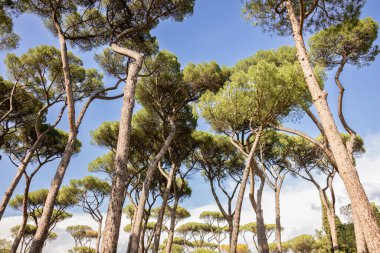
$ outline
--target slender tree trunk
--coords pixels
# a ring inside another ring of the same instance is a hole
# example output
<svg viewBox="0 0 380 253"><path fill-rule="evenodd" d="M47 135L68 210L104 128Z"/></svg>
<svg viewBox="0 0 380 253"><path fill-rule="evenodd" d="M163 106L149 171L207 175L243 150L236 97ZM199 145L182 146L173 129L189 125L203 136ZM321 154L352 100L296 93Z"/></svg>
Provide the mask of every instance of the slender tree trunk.
<svg viewBox="0 0 380 253"><path fill-rule="evenodd" d="M128 49L119 47L112 43L111 48L116 52L122 54L135 60L129 64L128 75L124 92L123 102L119 127L119 131L117 147L115 158L115 174L112 181L112 186L103 235L101 252L108 253L116 253L119 235L123 204L125 199L126 166L128 161L130 138L130 133L132 128L131 123L135 101L135 92L138 74L141 68L143 61L143 55Z"/></svg>
<svg viewBox="0 0 380 253"><path fill-rule="evenodd" d="M380 228L359 178L359 176L353 162L350 158L336 125L327 102L327 93L321 90L308 57L299 23L294 13L291 0L286 0L286 6L293 31L293 35L297 51L297 55L313 100L315 106L319 116L329 144L337 165L339 173L343 181L351 201L353 210L359 214L359 220L362 226L364 235L368 248L372 252L377 252L380 247Z"/></svg>
<svg viewBox="0 0 380 253"><path fill-rule="evenodd" d="M275 205L276 223L276 233L275 235L276 239L276 243L277 253L282 253L281 234L281 221L280 202L280 189L282 188L277 187L275 191Z"/></svg>
<svg viewBox="0 0 380 253"><path fill-rule="evenodd" d="M356 214L354 210L352 210L352 214L354 223L354 228L356 244L357 253L366 253L368 252L366 246L366 244L364 236L358 215Z"/></svg>
<svg viewBox="0 0 380 253"><path fill-rule="evenodd" d="M264 219L263 215L263 211L261 205L262 195L265 184L265 176L260 174L261 175L258 175L260 179L260 185L258 190L257 191L257 200L255 200L254 193L255 195L254 188L254 174L253 169L254 167L258 174L261 173L258 168L254 160L252 163L254 164L250 170L250 181L251 179L250 186L250 191L249 196L252 206L255 211L256 215L257 234L258 252L261 253L269 253L269 248L266 236L266 231Z"/></svg>
<svg viewBox="0 0 380 253"><path fill-rule="evenodd" d="M17 249L24 235L24 232L27 224L28 216L27 206L28 204L28 197L31 180L31 179L26 176L26 180L24 192L23 205L23 211L22 209L23 215L22 223L21 225L14 240L11 248L10 253L16 253L17 251Z"/></svg>
<svg viewBox="0 0 380 253"><path fill-rule="evenodd" d="M99 252L100 248L100 244L102 229L102 220L98 221L97 237L96 242L96 253L99 253L100 251Z"/></svg>
<svg viewBox="0 0 380 253"><path fill-rule="evenodd" d="M256 134L255 139L248 156L246 159L246 163L242 178L242 179L238 195L236 203L235 211L233 219L233 227L230 246L230 253L236 253L238 241L239 230L241 211L245 190L249 175L249 171L252 164L254 158L254 154L260 138L261 130L259 130Z"/></svg>
<svg viewBox="0 0 380 253"><path fill-rule="evenodd" d="M336 228L335 213L334 207L330 204L329 203L322 189L319 186L319 192L322 203L326 211L326 214L330 229L332 244L333 253L334 252L339 252L339 246L337 232Z"/></svg>
<svg viewBox="0 0 380 253"><path fill-rule="evenodd" d="M167 179L168 179L165 190L163 196L162 204L158 215L156 225L155 224L154 238L153 251L154 253L158 253L159 249L160 238L163 222L165 211L169 197L172 186L178 167L178 166L174 164L173 168L171 170L169 175Z"/></svg>
<svg viewBox="0 0 380 253"><path fill-rule="evenodd" d="M136 213L136 218L131 230L130 237L128 245L128 253L133 253L137 252L138 248L141 230L142 221L145 208L145 204L148 198L151 184L155 172L157 168L158 163L166 153L176 133L176 128L175 123L171 118L170 122L171 130L163 145L160 150L155 156L148 168L146 176L144 180L141 194L139 198L139 202L138 207Z"/></svg>
<svg viewBox="0 0 380 253"><path fill-rule="evenodd" d="M40 253L47 238L49 231L49 226L53 212L54 208L54 204L60 187L67 168L69 164L70 160L75 149L75 145L76 137L77 133L73 133L69 133L68 141L66 146L61 160L55 175L52 181L50 189L46 200L44 206L42 215L40 219L38 227L32 243L30 247L30 253Z"/></svg>
<svg viewBox="0 0 380 253"><path fill-rule="evenodd" d="M4 194L2 201L0 205L0 221L10 200L13 194L13 193L17 186L22 176L34 155L39 145L43 139L43 137L46 135L42 134L41 135L36 141L33 145L31 149L27 151L27 153L18 168L17 174L16 174L11 183Z"/></svg>
<svg viewBox="0 0 380 253"><path fill-rule="evenodd" d="M179 202L179 196L176 196L175 198L175 202L171 211L171 215L170 226L168 233L168 237L167 240L165 253L171 253L172 244L173 244L174 233L176 222L176 212Z"/></svg>

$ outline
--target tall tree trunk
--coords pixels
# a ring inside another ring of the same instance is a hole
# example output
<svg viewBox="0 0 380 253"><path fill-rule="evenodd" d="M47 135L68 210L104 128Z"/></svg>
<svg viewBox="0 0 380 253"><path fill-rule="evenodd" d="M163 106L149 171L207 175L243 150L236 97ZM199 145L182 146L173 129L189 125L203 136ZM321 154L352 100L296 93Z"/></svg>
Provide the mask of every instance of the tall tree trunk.
<svg viewBox="0 0 380 253"><path fill-rule="evenodd" d="M67 168L69 164L70 160L75 149L75 145L76 137L77 133L71 133L70 131L67 144L55 175L52 181L50 189L45 202L42 215L40 219L38 227L32 243L30 247L30 253L40 253L47 238L49 231L49 226L53 212L54 208L54 204L60 187Z"/></svg>
<svg viewBox="0 0 380 253"><path fill-rule="evenodd" d="M14 240L11 248L10 253L16 253L17 251L17 249L24 235L24 232L27 224L28 216L27 206L28 204L28 197L31 180L32 179L26 176L25 178L26 180L24 192L23 205L23 211L22 209L23 215L22 224L21 224L16 236Z"/></svg>
<svg viewBox="0 0 380 253"><path fill-rule="evenodd" d="M101 252L108 253L116 253L119 235L123 203L124 205L126 186L126 168L128 160L131 128L132 128L131 123L135 101L135 92L138 74L141 68L143 61L143 55L128 49L119 47L112 43L111 48L116 52L131 58L135 60L129 64L128 75L124 92L123 102L119 127L119 132L114 165L115 167L115 174L112 181L112 187L108 207L102 242Z"/></svg>
<svg viewBox="0 0 380 253"><path fill-rule="evenodd" d="M261 205L262 195L265 184L265 177L259 169L256 164L253 160L253 165L250 170L250 189L249 196L252 206L255 211L256 215L257 234L258 252L261 253L269 253L269 248L266 236L266 231L264 219L263 215L263 211ZM255 183L254 180L254 171L253 169L254 167L260 179L260 185L257 191L257 200L255 200L254 193L255 195L254 188Z"/></svg>
<svg viewBox="0 0 380 253"><path fill-rule="evenodd" d="M275 192L275 202L276 226L276 233L275 235L276 239L276 243L277 253L282 253L281 234L281 221L280 202L280 195L281 185L279 188L277 185Z"/></svg>
<svg viewBox="0 0 380 253"><path fill-rule="evenodd" d="M155 172L157 168L158 163L166 153L174 137L176 132L176 128L174 120L170 118L170 123L171 129L169 134L159 152L155 156L149 166L147 170L146 176L144 180L141 194L139 198L139 202L138 207L136 213L136 218L131 230L130 236L127 253L135 253L138 249L141 230L141 224L143 220L143 216L145 208L145 204L148 198L151 184Z"/></svg>
<svg viewBox="0 0 380 253"><path fill-rule="evenodd" d="M58 22L54 15L54 24L58 34L62 64L62 68L64 79L66 95L66 100L68 107L68 112L69 134L67 143L63 155L52 182L44 207L43 213L41 217L39 225L30 248L30 253L37 253L41 252L49 232L49 225L54 207L54 203L58 194L59 189L75 148L75 143L78 132L78 128L79 124L76 125L75 120L75 105L71 79L66 41Z"/></svg>
<svg viewBox="0 0 380 253"><path fill-rule="evenodd" d="M176 222L176 212L179 202L179 196L177 196L176 195L175 200L172 210L171 208L171 214L170 227L168 232L168 236L167 240L165 253L171 253L171 250L173 242L175 228Z"/></svg>
<svg viewBox="0 0 380 253"><path fill-rule="evenodd" d="M155 224L154 238L153 251L154 253L158 253L159 249L160 238L164 217L166 208L170 193L172 186L178 167L177 165L173 164L173 166L167 179L168 180L166 186L163 196L162 204L158 215L156 225Z"/></svg>
<svg viewBox="0 0 380 253"><path fill-rule="evenodd" d="M372 252L376 252L380 247L380 228L359 178L357 171L349 155L343 142L334 120L327 102L327 93L320 88L314 73L308 57L299 23L294 13L291 0L287 0L286 5L293 32L293 36L297 51L297 55L315 106L319 116L329 144L337 165L339 173L343 181L351 201L353 210L359 214L359 221L362 226L364 235L368 248Z"/></svg>
<svg viewBox="0 0 380 253"><path fill-rule="evenodd" d="M233 218L233 226L230 247L230 253L236 253L238 241L239 230L241 211L245 190L249 175L249 172L253 162L254 156L255 151L258 144L261 132L261 128L256 134L255 139L248 156L246 159L246 164L244 170L240 187L238 195L236 202L235 211Z"/></svg>
<svg viewBox="0 0 380 253"><path fill-rule="evenodd" d="M352 210L353 221L354 223L354 228L356 244L357 253L366 253L368 252L366 246L366 244L364 236L362 229L362 226L360 225L360 221L358 216L354 210Z"/></svg>
<svg viewBox="0 0 380 253"><path fill-rule="evenodd" d="M96 253L99 253L100 251L99 252L100 248L100 242L102 235L101 237L102 229L102 220L98 221L97 237L96 242Z"/></svg>

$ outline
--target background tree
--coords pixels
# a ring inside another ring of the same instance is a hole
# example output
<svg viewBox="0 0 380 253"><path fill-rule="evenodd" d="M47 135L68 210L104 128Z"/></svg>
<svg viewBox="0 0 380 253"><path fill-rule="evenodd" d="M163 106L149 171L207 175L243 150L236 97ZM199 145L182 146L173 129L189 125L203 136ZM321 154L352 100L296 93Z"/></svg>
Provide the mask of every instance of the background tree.
<svg viewBox="0 0 380 253"><path fill-rule="evenodd" d="M304 95L305 85L304 80L298 75L299 65L294 62L287 60L288 52L287 48L282 48L277 51L262 51L251 57L241 61L235 66L229 81L217 94L207 93L200 99L199 107L203 116L215 130L226 134L245 158L245 167L235 209L233 236L231 243L231 252L235 251L238 235L238 227L242 202L248 177L251 177L250 199L257 214L258 224L261 228L260 244L266 253L268 248L264 233L265 228L262 213L261 202L254 199L253 182L254 174L260 178L260 185L257 200L261 200L265 177L258 167L254 158L259 138L263 130L271 125L276 125L278 121L287 116L292 109L299 104Z"/></svg>
<svg viewBox="0 0 380 253"><path fill-rule="evenodd" d="M244 240L245 243L248 247L249 243L247 237L248 235L246 234L251 234L256 250L259 252L258 239L258 231L256 222L251 222L241 226L239 231ZM266 234L265 235L268 242L270 238L276 230L276 225L274 224L265 224L265 230Z"/></svg>
<svg viewBox="0 0 380 253"><path fill-rule="evenodd" d="M219 253L221 250L221 242L225 240L227 238L226 229L228 226L228 222L226 225L226 220L221 212L205 211L204 211L200 214L199 218L203 220L203 222L209 226L211 230L211 235L208 240L209 242L214 241L217 243L218 247L217 248Z"/></svg>
<svg viewBox="0 0 380 253"><path fill-rule="evenodd" d="M300 253L311 252L314 250L315 244L315 240L313 236L312 235L308 235L305 234L298 236L288 241L289 245L289 248L295 253Z"/></svg>
<svg viewBox="0 0 380 253"><path fill-rule="evenodd" d="M12 15L17 14L18 11L17 8L18 3L13 1L7 0L5 0L0 2L0 50L13 49L17 47L20 39L18 35L13 32L13 24Z"/></svg>
<svg viewBox="0 0 380 253"><path fill-rule="evenodd" d="M336 24L348 20L354 20L359 16L361 8L366 1L358 1L346 0L335 3L326 0L306 1L301 0L297 1L286 0L270 1L260 1L250 0L245 2L246 3L244 11L249 19L253 19L266 29L276 32L283 35L292 33L297 51L297 56L299 61L315 107L321 121L320 125L326 135L333 157L335 158L338 170L346 187L354 208L360 215L359 220L360 224L363 228L367 245L371 251L376 251L380 246L380 227L376 224L376 220L370 206L368 199L361 183L353 161L350 156L339 132L327 101L327 92L321 88L310 60L305 46L304 37L305 31L316 31L331 24Z"/></svg>
<svg viewBox="0 0 380 253"><path fill-rule="evenodd" d="M242 178L242 173L244 166L243 158L240 153L230 142L226 137L214 135L202 132L197 132L194 134L200 143L194 155L195 161L205 179L209 182L212 194L224 219L228 222L229 240L233 239L232 238L233 220L234 212L232 209L232 203ZM224 208L220 199L220 195L218 195L217 188L223 195L221 196L227 198L227 209ZM233 185L230 193L226 187L227 181L230 185L233 181Z"/></svg>
<svg viewBox="0 0 380 253"><path fill-rule="evenodd" d="M92 176L87 176L80 180L71 180L69 184L69 190L76 196L79 206L82 207L83 211L91 215L91 216L98 224L95 250L99 253L102 228L103 216L100 209L105 199L110 193L111 187L107 182Z"/></svg>
<svg viewBox="0 0 380 253"><path fill-rule="evenodd" d="M37 229L37 227L33 225L29 224L27 224L23 230L23 232L21 240L21 246L19 251L16 252L19 252L25 253L29 252L31 242ZM18 237L21 226L22 225L18 225L11 228L11 233L14 238ZM57 234L51 231L44 245L49 241L58 239L57 238ZM13 244L12 247L9 252L11 252L13 247Z"/></svg>
<svg viewBox="0 0 380 253"><path fill-rule="evenodd" d="M89 226L85 225L75 225L73 226L67 226L66 230L73 238L75 243L75 247L73 248L73 252L77 253L78 249L78 247L84 247L91 248L91 241L96 238L98 237L98 233Z"/></svg>

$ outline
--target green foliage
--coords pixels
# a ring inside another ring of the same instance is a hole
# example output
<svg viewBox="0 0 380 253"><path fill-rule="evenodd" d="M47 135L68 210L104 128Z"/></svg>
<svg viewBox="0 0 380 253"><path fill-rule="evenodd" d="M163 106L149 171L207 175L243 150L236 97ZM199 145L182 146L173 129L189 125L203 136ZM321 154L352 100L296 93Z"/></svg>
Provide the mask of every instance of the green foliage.
<svg viewBox="0 0 380 253"><path fill-rule="evenodd" d="M104 121L96 130L92 130L91 133L92 142L97 145L114 151L116 150L118 134L119 130L119 122L112 122Z"/></svg>
<svg viewBox="0 0 380 253"><path fill-rule="evenodd" d="M276 243L269 243L268 245L269 249L269 253L278 253L277 248L277 247ZM289 243L287 242L281 242L282 252L283 253L285 253L289 251L290 247Z"/></svg>
<svg viewBox="0 0 380 253"><path fill-rule="evenodd" d="M189 222L184 224L183 224L176 229L176 233L177 232L181 234L190 233L194 233L211 232L211 228L206 224L205 223L193 222Z"/></svg>
<svg viewBox="0 0 380 253"><path fill-rule="evenodd" d="M304 31L313 31L334 24L339 23L345 20L353 19L359 16L361 7L363 6L365 1L339 0L340 1L330 0L319 0L315 6L313 1L302 1L303 5L299 0L291 2L296 17L300 17L301 13L305 20L302 21ZM291 27L284 1L280 0L244 0L245 5L243 9L243 13L248 20L252 20L254 24L262 27L264 31L275 32L280 35L287 35L291 34Z"/></svg>
<svg viewBox="0 0 380 253"><path fill-rule="evenodd" d="M11 247L12 245L12 241L6 240L8 239L0 238L0 252L2 253L6 253L10 252Z"/></svg>
<svg viewBox="0 0 380 253"><path fill-rule="evenodd" d="M379 26L372 18L369 17L364 19L356 21L350 20L337 25L332 26L315 34L309 39L309 43L311 51L311 57L314 62L331 69L335 66L340 64L344 61L346 61L350 64L360 67L361 66L366 65L375 60L376 55L380 52L378 46L379 45L373 46L373 44L376 39Z"/></svg>
<svg viewBox="0 0 380 253"><path fill-rule="evenodd" d="M214 129L220 132L244 132L256 127L261 126L265 127L270 124L274 124L288 115L291 110L301 105L306 106L310 103L310 99L306 92L307 88L304 80L301 74L301 70L298 62L295 57L291 61L287 60L288 56L295 50L290 47L275 51L267 51L258 53L253 56L238 63L233 69L230 79L220 91L216 93L207 92L201 97L199 105L202 115L211 125ZM278 59L285 59L279 64ZM278 58L273 56L278 54Z"/></svg>
<svg viewBox="0 0 380 253"><path fill-rule="evenodd" d="M46 104L65 101L65 89L61 58L59 50L52 46L43 45L30 49L24 54L19 57L14 54L8 54L5 61L9 74L13 81L20 82L26 90L32 93L38 99L42 101ZM70 78L73 87L74 99L81 100L103 89L102 76L94 69L84 69L82 60L69 51L68 58L70 70Z"/></svg>
<svg viewBox="0 0 380 253"><path fill-rule="evenodd" d="M78 247L79 246L83 247L93 239L97 238L98 235L96 231L93 230L90 226L84 225L75 225L73 226L67 226L66 230L73 238L75 242L75 247L74 249ZM83 251L78 251L80 252L82 252ZM78 252L77 251L73 251L76 252ZM90 247L85 247L88 248Z"/></svg>
<svg viewBox="0 0 380 253"><path fill-rule="evenodd" d="M53 13L57 13L60 25L65 37L70 40L73 46L78 46L82 49L87 50L103 45L107 45L113 43L117 43L128 48L149 54L156 49L155 37L150 34L150 31L157 26L160 21L171 18L177 21L182 21L184 17L192 13L194 2L193 0L182 0L178 1L162 0L152 3L148 3L137 1L125 1L121 0L111 1L78 1L72 0L55 2L46 6L45 0L33 0L31 1L26 1L25 6L27 10L40 16L44 19L46 25L53 33L57 32L54 25Z"/></svg>
<svg viewBox="0 0 380 253"><path fill-rule="evenodd" d="M51 128L44 137L41 142L35 153L36 153L32 159L32 163L33 162L48 160L53 160L62 156L65 150L68 138L68 133L64 131L59 129ZM37 135L35 129L33 125L28 125L19 129L13 133L8 135L5 141L4 148L5 152L12 155L12 158L16 158L17 160L21 161L26 154L29 149L33 146L37 139ZM76 139L73 153L74 155L79 153L82 145L80 141ZM45 131L50 125L44 124L40 126L41 131Z"/></svg>
<svg viewBox="0 0 380 253"><path fill-rule="evenodd" d="M193 253L216 253L218 252L207 248L198 248L190 252Z"/></svg>
<svg viewBox="0 0 380 253"><path fill-rule="evenodd" d="M171 247L171 252L174 253L185 253L185 252L184 248L180 245L176 244L173 244ZM163 253L166 252L166 244L164 245L160 245L160 247L161 251L159 252Z"/></svg>
<svg viewBox="0 0 380 253"><path fill-rule="evenodd" d="M88 171L91 172L98 172L105 173L109 178L113 178L114 166L115 153L111 151L107 153L99 157L98 157L94 160L88 165Z"/></svg>
<svg viewBox="0 0 380 253"><path fill-rule="evenodd" d="M305 234L298 236L288 241L289 245L289 248L293 251L291 252L297 253L312 252L315 247L316 243L314 238L312 235L308 235Z"/></svg>
<svg viewBox="0 0 380 253"><path fill-rule="evenodd" d="M13 23L11 15L16 4L11 2L13 1L4 0L0 2L0 50L12 49L17 48L20 39L18 35L13 32Z"/></svg>
<svg viewBox="0 0 380 253"><path fill-rule="evenodd" d="M66 212L67 209L77 204L77 200L75 196L71 194L67 187L62 187L58 194L54 207L52 217L49 223L49 227L52 228L59 222L71 217L72 215ZM38 222L42 215L43 209L48 193L48 189L39 189L28 194L28 199L27 210L29 218L38 226ZM17 195L12 199L10 200L9 205L14 208L22 211L23 201L24 195Z"/></svg>
<svg viewBox="0 0 380 253"><path fill-rule="evenodd" d="M74 247L74 248L69 250L69 253L96 253L96 249L86 246L77 246L79 247Z"/></svg>
<svg viewBox="0 0 380 253"><path fill-rule="evenodd" d="M242 172L244 168L244 160L241 154L230 142L227 137L222 136L218 135L213 135L205 132L197 131L193 133L194 138L200 143L197 149L196 148L195 158L198 165L203 171L202 175L209 180L217 180L222 182L226 180L231 176L236 178L240 178L242 176Z"/></svg>

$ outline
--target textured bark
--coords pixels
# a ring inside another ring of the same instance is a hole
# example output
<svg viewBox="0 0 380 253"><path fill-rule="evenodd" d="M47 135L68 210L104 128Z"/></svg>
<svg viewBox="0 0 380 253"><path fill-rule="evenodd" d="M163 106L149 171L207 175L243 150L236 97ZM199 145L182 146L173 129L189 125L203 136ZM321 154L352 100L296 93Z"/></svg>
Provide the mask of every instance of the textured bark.
<svg viewBox="0 0 380 253"><path fill-rule="evenodd" d="M117 147L115 158L115 173L112 182L112 186L103 236L101 252L108 253L116 253L119 235L123 204L125 199L126 167L128 161L130 137L131 127L132 129L131 123L135 101L135 92L138 74L141 68L143 61L143 57L138 53L112 44L111 48L116 52L131 58L135 60L129 64L128 75L124 92L123 102L119 127L119 131Z"/></svg>
<svg viewBox="0 0 380 253"><path fill-rule="evenodd" d="M356 244L357 253L366 253L368 252L366 246L366 244L364 236L358 215L357 216L353 209L352 212L353 220L354 224L354 228Z"/></svg>
<svg viewBox="0 0 380 253"><path fill-rule="evenodd" d="M39 222L39 224L30 249L29 253L38 253L42 252L42 249L47 238L49 231L49 226L50 222L53 212L54 208L54 204L60 187L71 158L74 152L75 148L76 133L69 133L68 141L64 151L63 155L51 184L51 186L45 202L43 212Z"/></svg>
<svg viewBox="0 0 380 253"><path fill-rule="evenodd" d="M155 156L149 166L147 170L146 176L143 183L141 194L139 198L139 202L136 213L136 218L131 230L130 237L128 245L128 252L133 253L137 252L139 244L141 230L145 207L145 204L148 198L151 184L155 172L157 168L158 163L166 153L175 135L176 131L176 127L174 122L171 118L170 123L171 129L169 134L159 152Z"/></svg>
<svg viewBox="0 0 380 253"><path fill-rule="evenodd" d="M297 52L298 59L301 65L305 78L307 84L327 138L327 139L336 162L337 168L351 200L353 210L359 214L359 220L362 226L365 239L370 252L376 252L380 247L380 228L359 178L357 171L346 149L336 125L327 102L327 93L321 90L319 86L308 57L303 38L301 29L292 7L292 1L287 0L286 5L293 32L293 36Z"/></svg>
<svg viewBox="0 0 380 253"><path fill-rule="evenodd" d="M261 203L263 191L265 184L265 177L262 173L258 168L254 160L252 163L253 165L250 170L250 187L249 198L251 202L253 208L256 214L257 236L257 244L259 253L269 253L269 248L266 235L266 231L262 208ZM254 187L255 183L254 178L254 168L256 172L260 179L260 185L257 191L257 197L255 200L255 194Z"/></svg>
<svg viewBox="0 0 380 253"><path fill-rule="evenodd" d="M57 29L60 46L61 59L66 93L66 100L68 108L69 136L62 158L58 166L56 173L54 177L45 203L43 212L35 235L30 249L30 253L37 253L41 252L49 232L49 224L54 208L54 203L70 160L75 149L75 143L81 119L83 117L84 111L83 112L78 123L75 123L75 108L74 101L68 57L66 42L57 20L55 20L55 28Z"/></svg>
<svg viewBox="0 0 380 253"><path fill-rule="evenodd" d="M254 158L254 154L260 138L261 131L259 130L256 134L255 139L248 156L246 159L246 164L244 170L240 187L238 195L236 202L235 211L233 219L233 225L230 247L230 253L236 253L238 241L239 230L241 211L245 191L247 182L248 181L249 173Z"/></svg>
<svg viewBox="0 0 380 253"><path fill-rule="evenodd" d="M24 232L27 224L28 216L27 208L28 202L28 197L31 180L30 178L26 176L26 181L24 190L23 207L23 211L22 209L23 214L22 223L13 242L12 246L10 250L10 253L16 253L20 243L24 235Z"/></svg>
<svg viewBox="0 0 380 253"><path fill-rule="evenodd" d="M102 229L102 221L99 221L98 224L97 234L96 243L96 253L99 253L100 251L99 252L100 248L100 244Z"/></svg>
<svg viewBox="0 0 380 253"><path fill-rule="evenodd" d="M278 186L275 192L275 213L276 217L275 221L276 227L276 231L275 235L276 243L277 253L282 253L281 234L281 219L280 200L280 192L281 186ZM281 183L279 184L282 184L282 180Z"/></svg>
<svg viewBox="0 0 380 253"><path fill-rule="evenodd" d="M167 240L165 253L171 253L171 250L173 242L175 228L176 222L176 212L179 202L179 196L176 196L175 198L175 202L171 211L171 215L170 226Z"/></svg>
<svg viewBox="0 0 380 253"><path fill-rule="evenodd" d="M172 186L178 167L177 165L173 164L173 166L167 179L168 180L166 186L162 199L162 204L158 215L157 220L155 227L154 236L153 251L154 253L158 253L159 252L159 248L160 238L163 222L166 208Z"/></svg>

